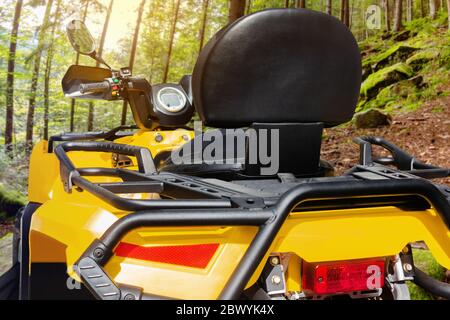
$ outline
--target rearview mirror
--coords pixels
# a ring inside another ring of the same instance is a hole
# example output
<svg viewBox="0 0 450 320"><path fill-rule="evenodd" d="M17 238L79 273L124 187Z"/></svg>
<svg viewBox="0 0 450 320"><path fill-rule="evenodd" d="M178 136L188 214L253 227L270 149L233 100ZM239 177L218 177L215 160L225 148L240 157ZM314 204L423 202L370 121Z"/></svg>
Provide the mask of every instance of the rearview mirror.
<svg viewBox="0 0 450 320"><path fill-rule="evenodd" d="M95 43L93 38L85 24L79 20L73 20L67 25L67 29L66 27L68 37L73 48L79 53L85 55L92 55L95 51Z"/></svg>
<svg viewBox="0 0 450 320"><path fill-rule="evenodd" d="M111 69L111 68L104 60L95 50L95 42L89 30L83 22L79 20L73 20L69 22L66 28L68 37L72 46L79 54L87 55L95 60Z"/></svg>

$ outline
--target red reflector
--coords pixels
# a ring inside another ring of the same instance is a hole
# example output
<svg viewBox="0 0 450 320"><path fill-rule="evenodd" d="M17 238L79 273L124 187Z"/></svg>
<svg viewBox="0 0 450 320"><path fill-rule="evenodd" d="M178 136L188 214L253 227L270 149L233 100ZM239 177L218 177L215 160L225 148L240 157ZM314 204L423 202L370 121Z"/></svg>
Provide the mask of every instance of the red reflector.
<svg viewBox="0 0 450 320"><path fill-rule="evenodd" d="M303 270L302 275L303 289L318 295L341 293L356 291L376 290L384 286L384 260L380 259L364 260L325 263L317 264L303 263Z"/></svg>
<svg viewBox="0 0 450 320"><path fill-rule="evenodd" d="M142 260L164 263L197 268L206 268L209 262L218 248L220 244L203 244L189 245L169 246L147 247L121 242L116 248L115 253L117 256L126 257Z"/></svg>

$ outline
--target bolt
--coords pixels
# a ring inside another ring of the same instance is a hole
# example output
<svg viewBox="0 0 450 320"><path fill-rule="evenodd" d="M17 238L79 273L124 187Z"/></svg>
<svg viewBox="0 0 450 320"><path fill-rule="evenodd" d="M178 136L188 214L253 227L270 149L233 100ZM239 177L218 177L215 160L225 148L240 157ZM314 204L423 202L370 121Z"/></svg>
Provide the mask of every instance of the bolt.
<svg viewBox="0 0 450 320"><path fill-rule="evenodd" d="M94 257L98 259L102 258L104 254L104 251L100 248L96 248L93 252Z"/></svg>
<svg viewBox="0 0 450 320"><path fill-rule="evenodd" d="M404 247L402 251L404 253L408 253L409 252L409 248L408 247Z"/></svg>
<svg viewBox="0 0 450 320"><path fill-rule="evenodd" d="M273 266L274 264L274 266L279 264L280 262L279 257L277 256L273 256L272 258L271 256L270 262Z"/></svg>
<svg viewBox="0 0 450 320"><path fill-rule="evenodd" d="M318 282L321 282L319 283L323 282L323 278L321 277L319 277L318 280Z"/></svg>
<svg viewBox="0 0 450 320"><path fill-rule="evenodd" d="M404 266L403 267L406 272L409 272L413 270L413 266L411 264L407 263L406 263L402 265Z"/></svg>
<svg viewBox="0 0 450 320"><path fill-rule="evenodd" d="M281 277L277 275L274 275L271 280L273 284L278 285L281 283Z"/></svg>
<svg viewBox="0 0 450 320"><path fill-rule="evenodd" d="M189 138L185 133L183 136L182 134L182 138L184 141L188 141L189 139Z"/></svg>
<svg viewBox="0 0 450 320"><path fill-rule="evenodd" d="M155 141L159 143L160 142L163 140L163 136L159 134L158 133L155 137Z"/></svg>
<svg viewBox="0 0 450 320"><path fill-rule="evenodd" d="M131 294L126 294L124 298L124 300L135 300L135 296Z"/></svg>

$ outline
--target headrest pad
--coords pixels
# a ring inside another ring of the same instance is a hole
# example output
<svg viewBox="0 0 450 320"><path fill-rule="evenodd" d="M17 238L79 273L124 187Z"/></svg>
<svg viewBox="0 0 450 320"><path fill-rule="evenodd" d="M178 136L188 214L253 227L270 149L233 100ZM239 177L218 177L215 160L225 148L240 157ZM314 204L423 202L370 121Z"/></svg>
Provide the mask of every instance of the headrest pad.
<svg viewBox="0 0 450 320"><path fill-rule="evenodd" d="M347 27L334 17L319 12L302 9L269 9L243 17L218 32L208 43L200 54L194 70L192 83L195 106L201 118L206 125L217 127L243 127L252 123L323 122L327 127L346 122L352 118L359 94L361 79L361 60L358 45L352 34Z"/></svg>

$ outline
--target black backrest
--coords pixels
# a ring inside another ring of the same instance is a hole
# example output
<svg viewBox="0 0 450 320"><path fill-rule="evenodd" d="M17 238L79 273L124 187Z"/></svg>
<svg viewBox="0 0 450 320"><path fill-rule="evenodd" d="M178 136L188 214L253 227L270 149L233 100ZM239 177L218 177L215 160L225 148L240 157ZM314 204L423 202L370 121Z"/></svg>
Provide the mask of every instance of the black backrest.
<svg viewBox="0 0 450 320"><path fill-rule="evenodd" d="M243 127L253 123L322 122L327 126L333 126L348 121L352 118L359 94L361 79L361 60L357 43L348 28L335 18L329 15L304 9L269 9L246 16L229 25L213 37L202 51L195 66L192 79L193 96L196 108L205 124L215 127Z"/></svg>

